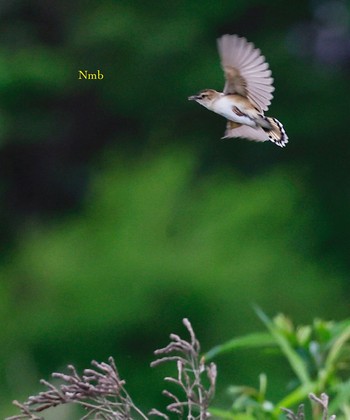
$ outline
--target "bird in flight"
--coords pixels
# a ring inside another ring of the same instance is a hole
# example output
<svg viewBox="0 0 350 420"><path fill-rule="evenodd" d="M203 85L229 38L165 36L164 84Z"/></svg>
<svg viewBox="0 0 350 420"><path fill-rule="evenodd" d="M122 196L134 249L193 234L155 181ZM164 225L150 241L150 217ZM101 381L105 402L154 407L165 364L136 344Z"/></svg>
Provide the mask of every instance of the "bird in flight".
<svg viewBox="0 0 350 420"><path fill-rule="evenodd" d="M241 137L256 141L270 141L281 147L285 147L288 142L288 137L281 123L275 118L265 116L263 111L267 111L273 97L274 86L272 86L273 80L269 66L260 50L256 48L244 38L236 35L225 35L218 39L218 48L225 79L225 85L222 93L212 89L201 90L198 94L187 98L197 102L201 105L227 119L227 124L224 138Z"/></svg>

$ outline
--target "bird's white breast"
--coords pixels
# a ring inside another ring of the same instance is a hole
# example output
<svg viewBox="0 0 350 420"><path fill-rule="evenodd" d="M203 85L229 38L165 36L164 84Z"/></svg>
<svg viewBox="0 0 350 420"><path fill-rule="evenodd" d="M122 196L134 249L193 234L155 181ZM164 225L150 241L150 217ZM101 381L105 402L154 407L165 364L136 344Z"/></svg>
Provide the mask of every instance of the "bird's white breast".
<svg viewBox="0 0 350 420"><path fill-rule="evenodd" d="M216 99L212 106L212 110L216 113L224 117L229 120L242 124L247 125L254 127L257 125L252 119L247 116L243 116L237 115L234 111L234 107L237 107L244 114L244 108L241 103L236 102L233 96L223 95Z"/></svg>

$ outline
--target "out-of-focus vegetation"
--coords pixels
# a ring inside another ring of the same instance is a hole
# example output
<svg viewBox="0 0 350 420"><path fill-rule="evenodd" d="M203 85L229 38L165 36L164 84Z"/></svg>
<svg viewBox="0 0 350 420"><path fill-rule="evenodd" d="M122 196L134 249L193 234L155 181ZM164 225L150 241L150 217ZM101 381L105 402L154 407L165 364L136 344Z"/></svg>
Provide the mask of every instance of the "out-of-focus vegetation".
<svg viewBox="0 0 350 420"><path fill-rule="evenodd" d="M105 360L112 354L129 378L128 388L142 395L140 405L153 406L161 388L159 375L146 369L154 348L160 347L166 333L177 330L181 318L188 316L206 348L258 327L250 306L255 302L270 314L283 311L299 322L311 322L311 318L338 319L348 317L349 235L349 159L348 110L350 106L349 4L344 1L268 2L257 1L177 1L166 5L150 1L94 0L88 2L3 0L0 5L0 162L1 196L0 219L0 320L2 343L0 350L1 417L12 413L9 401L34 392L38 379L69 363L85 367L91 359ZM186 100L188 96L205 87L221 89L223 82L214 39L225 33L236 33L255 43L267 58L275 79L275 97L269 113L283 122L291 141L286 149L240 140L219 140L224 130L225 120ZM224 391L228 383L255 383L257 371L266 371L272 379L270 391L275 399L285 396L283 372L269 357L248 353L220 358L218 404L229 401ZM78 70L99 71L104 74L103 80L78 80Z"/></svg>

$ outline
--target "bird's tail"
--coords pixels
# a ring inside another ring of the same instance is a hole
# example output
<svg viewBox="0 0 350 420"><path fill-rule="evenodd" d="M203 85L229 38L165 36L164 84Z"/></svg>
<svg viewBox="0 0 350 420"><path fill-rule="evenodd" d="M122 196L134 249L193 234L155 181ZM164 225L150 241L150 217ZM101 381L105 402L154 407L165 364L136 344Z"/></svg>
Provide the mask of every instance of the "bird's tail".
<svg viewBox="0 0 350 420"><path fill-rule="evenodd" d="M269 122L270 127L266 128L262 126L262 128L266 133L270 141L274 142L277 145L281 147L285 147L288 142L288 137L285 131L283 126L276 118L270 117L266 117L264 116L265 121Z"/></svg>

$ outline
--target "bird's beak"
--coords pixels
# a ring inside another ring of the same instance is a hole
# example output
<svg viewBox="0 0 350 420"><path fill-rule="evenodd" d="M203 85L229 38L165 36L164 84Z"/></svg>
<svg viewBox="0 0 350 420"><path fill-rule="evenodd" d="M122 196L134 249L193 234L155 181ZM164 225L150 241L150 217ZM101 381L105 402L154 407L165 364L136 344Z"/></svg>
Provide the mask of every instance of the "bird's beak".
<svg viewBox="0 0 350 420"><path fill-rule="evenodd" d="M189 96L188 99L189 101L193 101L194 99L194 101L200 98L199 97L198 95L192 95L194 96Z"/></svg>

